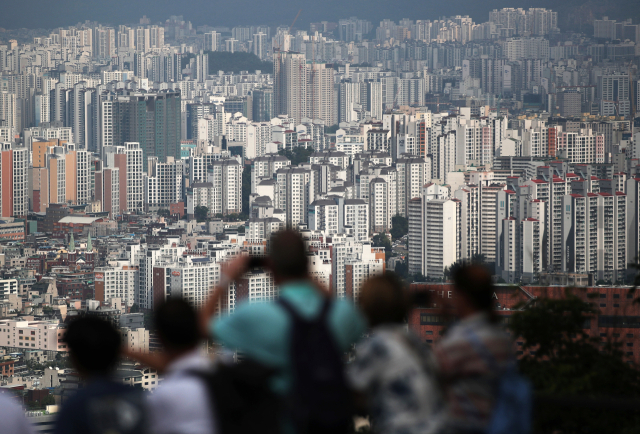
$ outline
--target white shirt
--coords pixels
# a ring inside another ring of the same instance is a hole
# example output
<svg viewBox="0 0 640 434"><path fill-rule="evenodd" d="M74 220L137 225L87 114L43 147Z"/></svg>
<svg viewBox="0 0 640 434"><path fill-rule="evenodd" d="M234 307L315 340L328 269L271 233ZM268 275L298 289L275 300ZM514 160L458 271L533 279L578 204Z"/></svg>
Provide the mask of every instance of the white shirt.
<svg viewBox="0 0 640 434"><path fill-rule="evenodd" d="M0 393L0 434L33 434L34 432L33 428L26 418L23 408L13 399Z"/></svg>
<svg viewBox="0 0 640 434"><path fill-rule="evenodd" d="M206 370L211 368L211 362L199 354L199 350L195 350L176 360L168 367L166 378L149 398L152 430L153 434L210 434L215 433L215 417L206 384L198 377L187 373L187 371L200 370Z"/></svg>

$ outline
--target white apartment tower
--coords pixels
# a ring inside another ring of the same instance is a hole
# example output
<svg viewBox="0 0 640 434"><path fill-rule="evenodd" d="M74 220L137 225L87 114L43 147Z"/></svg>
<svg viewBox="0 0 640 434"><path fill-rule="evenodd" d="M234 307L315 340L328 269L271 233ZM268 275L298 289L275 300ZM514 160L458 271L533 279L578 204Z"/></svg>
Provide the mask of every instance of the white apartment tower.
<svg viewBox="0 0 640 434"><path fill-rule="evenodd" d="M449 267L461 258L460 237L460 202L456 200L430 200L422 202L423 222L422 235L424 264L422 274L430 277L443 278L445 267Z"/></svg>
<svg viewBox="0 0 640 434"><path fill-rule="evenodd" d="M219 41L220 34L214 31L203 34L205 35L204 36L204 50L207 51L218 51Z"/></svg>

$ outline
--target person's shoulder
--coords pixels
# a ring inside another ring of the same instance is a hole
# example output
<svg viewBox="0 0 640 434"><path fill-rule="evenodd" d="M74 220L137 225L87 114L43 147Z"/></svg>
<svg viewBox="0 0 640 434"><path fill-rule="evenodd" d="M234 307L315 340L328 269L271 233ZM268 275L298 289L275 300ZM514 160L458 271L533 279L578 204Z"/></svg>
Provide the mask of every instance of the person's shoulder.
<svg viewBox="0 0 640 434"><path fill-rule="evenodd" d="M355 305L351 302L347 300L343 299L337 299L332 302L333 306L332 307L333 313L341 318L351 318L355 315L360 316L360 312Z"/></svg>
<svg viewBox="0 0 640 434"><path fill-rule="evenodd" d="M353 343L360 339L366 330L367 324L365 318L357 308L350 302L346 300L335 300L330 315L330 322L334 335L343 350L346 350Z"/></svg>
<svg viewBox="0 0 640 434"><path fill-rule="evenodd" d="M245 324L254 323L264 326L265 322L271 322L276 320L283 316L281 308L276 303L272 302L250 303L246 302L241 304L228 316L219 318L218 322L223 323L241 323Z"/></svg>

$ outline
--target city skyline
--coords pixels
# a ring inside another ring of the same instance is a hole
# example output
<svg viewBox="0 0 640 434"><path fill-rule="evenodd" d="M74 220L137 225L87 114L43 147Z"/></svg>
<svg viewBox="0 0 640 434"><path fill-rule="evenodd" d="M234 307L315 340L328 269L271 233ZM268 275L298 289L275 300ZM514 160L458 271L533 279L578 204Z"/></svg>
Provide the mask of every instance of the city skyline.
<svg viewBox="0 0 640 434"><path fill-rule="evenodd" d="M625 350L620 363L640 363L637 306L628 292L639 278L634 264L640 252L640 19L602 10L595 13L580 1L549 7L550 1L436 4L432 2L359 0L350 3L293 1L280 7L241 0L227 3L190 3L149 9L143 1L100 16L98 22L89 20L101 11L93 4L71 7L65 21L45 7L31 16L34 29L3 29L0 38L0 386L15 389L49 414L35 417L46 432L56 413L51 401L63 406L69 389L77 387L77 374L67 366L69 348L63 338L68 323L76 317L97 316L117 325L124 346L145 354L162 350L149 316L167 301L182 299L196 309L205 309L215 284L225 292L214 314L232 316L241 305L276 301L282 288L267 262L227 280L232 261L246 254L260 260L276 250L271 237L288 228L298 231L309 278L343 303L361 306L365 281L393 271L415 290L429 291L438 302L457 298L451 279L461 264L481 264L490 270L495 284L491 307L505 325L549 294L551 302L563 302L560 287L579 287L598 300L602 315L590 322L587 336L617 335ZM406 326L428 345L437 344L446 326L438 306L428 304L410 309ZM158 371L128 361L117 364L118 381L153 392L164 379ZM18 27L22 20L10 7L4 9ZM536 349L520 350L519 356L534 356ZM38 15L47 13L46 27L40 27Z"/></svg>

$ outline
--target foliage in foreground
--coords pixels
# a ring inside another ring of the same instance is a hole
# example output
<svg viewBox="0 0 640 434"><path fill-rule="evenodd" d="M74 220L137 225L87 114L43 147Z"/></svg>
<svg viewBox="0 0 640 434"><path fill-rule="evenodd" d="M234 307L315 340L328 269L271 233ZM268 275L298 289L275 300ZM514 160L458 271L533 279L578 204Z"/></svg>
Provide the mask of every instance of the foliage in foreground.
<svg viewBox="0 0 640 434"><path fill-rule="evenodd" d="M523 355L520 361L520 369L532 382L537 393L556 397L579 398L591 397L605 400L612 397L620 399L640 399L640 372L636 365L632 365L621 349L621 345L606 338L588 336L588 328L597 327L596 309L592 303L586 301L567 288L564 299L539 299L532 305L512 315L510 328L514 335L524 338ZM629 433L636 432L640 426L640 412L623 412L578 406L571 407L545 404L541 402L536 408L534 423L534 433Z"/></svg>

